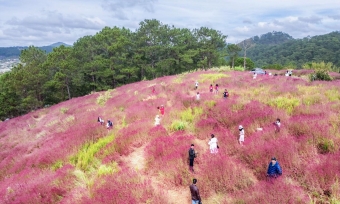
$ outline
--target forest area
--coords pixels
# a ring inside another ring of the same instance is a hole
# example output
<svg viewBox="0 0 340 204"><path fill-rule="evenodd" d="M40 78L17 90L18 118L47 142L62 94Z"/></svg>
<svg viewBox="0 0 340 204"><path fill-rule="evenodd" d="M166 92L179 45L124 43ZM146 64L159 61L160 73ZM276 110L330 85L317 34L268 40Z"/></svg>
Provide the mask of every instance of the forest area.
<svg viewBox="0 0 340 204"><path fill-rule="evenodd" d="M226 44L226 36L219 31L204 27L195 29L179 28L162 23L157 20L153 19L140 22L138 29L134 32L126 28L106 27L93 36L85 36L77 40L72 47L62 46L55 48L48 54L39 48L32 46L22 51L20 57L21 64L14 67L11 71L0 75L0 119L15 117L36 109L51 105L76 97L85 95L95 91L99 91L111 89L127 84L143 80L148 80L163 76L176 74L200 68L205 69L226 64L225 56L227 55Z"/></svg>
<svg viewBox="0 0 340 204"><path fill-rule="evenodd" d="M254 62L256 67L279 68L287 67L292 68L302 68L305 63L316 62L331 62L336 67L340 67L340 32L338 31L332 32L328 34L310 37L309 36L302 39L295 39L286 33L273 31L266 34L248 39L251 45L247 52L247 56Z"/></svg>

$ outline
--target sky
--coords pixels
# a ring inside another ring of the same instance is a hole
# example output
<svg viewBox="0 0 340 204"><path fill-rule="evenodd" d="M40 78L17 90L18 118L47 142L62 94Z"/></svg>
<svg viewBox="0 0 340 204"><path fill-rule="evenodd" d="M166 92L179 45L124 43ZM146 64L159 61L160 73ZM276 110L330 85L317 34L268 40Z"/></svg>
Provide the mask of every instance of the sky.
<svg viewBox="0 0 340 204"><path fill-rule="evenodd" d="M326 34L331 32L340 30L340 0L210 0L92 0L17 0L13 1L5 0L0 0L0 47L33 45L38 46L49 45L56 42L63 42L71 45L80 38L86 35L94 35L106 26L112 27L116 26L128 28L134 31L139 27L139 23L146 19L156 19L164 24L173 25L180 28L193 28L208 27L221 31L227 38L227 43L237 43L248 38L274 31L282 31L296 38Z"/></svg>

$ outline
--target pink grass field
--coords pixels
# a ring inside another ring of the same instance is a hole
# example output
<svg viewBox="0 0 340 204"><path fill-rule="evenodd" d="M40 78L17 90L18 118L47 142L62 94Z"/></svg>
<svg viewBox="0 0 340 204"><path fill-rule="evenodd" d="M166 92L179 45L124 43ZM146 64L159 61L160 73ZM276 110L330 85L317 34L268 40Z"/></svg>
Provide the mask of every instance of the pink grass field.
<svg viewBox="0 0 340 204"><path fill-rule="evenodd" d="M201 71L159 78L151 81L144 81L123 86L116 89L80 97L0 123L0 204L23 203L190 203L189 186L194 178L198 179L198 185L204 203L340 203L340 150L340 80L328 82L309 82L306 75L310 73L303 70L294 72L293 77L277 76L259 76L254 80L249 72L235 72ZM266 173L270 158L276 156L283 170L283 175L276 180L267 180ZM195 173L190 172L188 166L188 150L191 143L195 144L195 148L198 153L194 166ZM219 141L219 153L210 154L208 142L212 132ZM97 123L97 116L114 121L113 129L109 130ZM161 126L154 126L159 105L164 105L165 113L161 120ZM243 125L245 132L245 141L243 147L238 144L238 125ZM73 162L75 157L85 154L83 162L87 162L87 168L81 168ZM209 93L209 84L219 84L219 94ZM282 119L280 132L276 132L273 123L278 118ZM230 96L227 100L222 97L224 89L228 89ZM200 114L190 115L190 110L201 110ZM202 95L198 102L195 98L197 91ZM104 102L98 103L99 98L108 95ZM197 79L199 83L198 90L193 89ZM330 73L336 79L338 73ZM154 86L156 93L151 93Z"/></svg>

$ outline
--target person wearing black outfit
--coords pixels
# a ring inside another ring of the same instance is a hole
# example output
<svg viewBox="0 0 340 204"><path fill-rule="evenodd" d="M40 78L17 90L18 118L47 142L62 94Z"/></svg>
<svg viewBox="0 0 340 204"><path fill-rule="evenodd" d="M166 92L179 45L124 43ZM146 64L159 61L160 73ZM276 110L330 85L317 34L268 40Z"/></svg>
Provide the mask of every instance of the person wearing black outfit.
<svg viewBox="0 0 340 204"><path fill-rule="evenodd" d="M226 88L225 91L224 90L223 95L224 99L228 98L229 96L229 94Z"/></svg>
<svg viewBox="0 0 340 204"><path fill-rule="evenodd" d="M192 204L201 204L202 202L201 203L201 198L200 196L198 187L196 185L197 181L198 180L194 178L193 180L193 184L191 185L190 186L190 190L191 194Z"/></svg>
<svg viewBox="0 0 340 204"><path fill-rule="evenodd" d="M196 156L196 154L194 148L194 144L191 144L191 146L188 152L189 154L189 170L193 172L194 172L193 166L194 164L194 160Z"/></svg>

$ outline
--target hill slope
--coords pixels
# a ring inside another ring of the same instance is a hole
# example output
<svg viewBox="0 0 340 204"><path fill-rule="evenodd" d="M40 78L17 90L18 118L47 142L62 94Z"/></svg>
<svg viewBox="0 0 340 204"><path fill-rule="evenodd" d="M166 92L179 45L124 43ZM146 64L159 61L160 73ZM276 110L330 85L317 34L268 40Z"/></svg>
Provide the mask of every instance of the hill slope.
<svg viewBox="0 0 340 204"><path fill-rule="evenodd" d="M297 67L301 67L305 63L314 61L319 62L323 61L327 62L331 62L338 67L340 67L340 32L334 32L324 35L310 37L306 37L302 39L292 39L289 35L279 32L273 33L275 34L268 33L260 37L255 36L252 40L253 45L247 52L247 57L251 58L255 63L256 66L261 67L270 64L277 64L286 65L292 63Z"/></svg>
<svg viewBox="0 0 340 204"><path fill-rule="evenodd" d="M340 81L310 83L299 77L261 76L254 80L248 72L226 72L202 71L144 81L123 86L116 89L80 97L0 123L0 191L1 203L190 203L189 186L193 177L197 178L204 203L299 203L340 201L339 178L340 110ZM272 156L276 156L283 170L283 176L273 181L266 181L266 173L268 162ZM195 149L199 152L194 164L195 174L189 172L187 164L187 153L191 143L195 144ZM211 132L215 134L219 142L219 153L215 155L210 154L208 144ZM154 118L158 111L156 106L165 105L165 114L161 121L161 126L154 127ZM111 131L97 123L97 116L113 120L114 127ZM243 147L238 144L238 127L241 123L245 129L245 142ZM278 116L281 120L282 126L280 132L276 133L272 124ZM219 84L220 92L216 94L208 92L209 84ZM227 87L231 98L223 99L221 93ZM201 99L196 102L195 97L197 91L201 93ZM198 90L193 90L196 79L199 83ZM264 131L257 131L257 127L262 127Z"/></svg>

